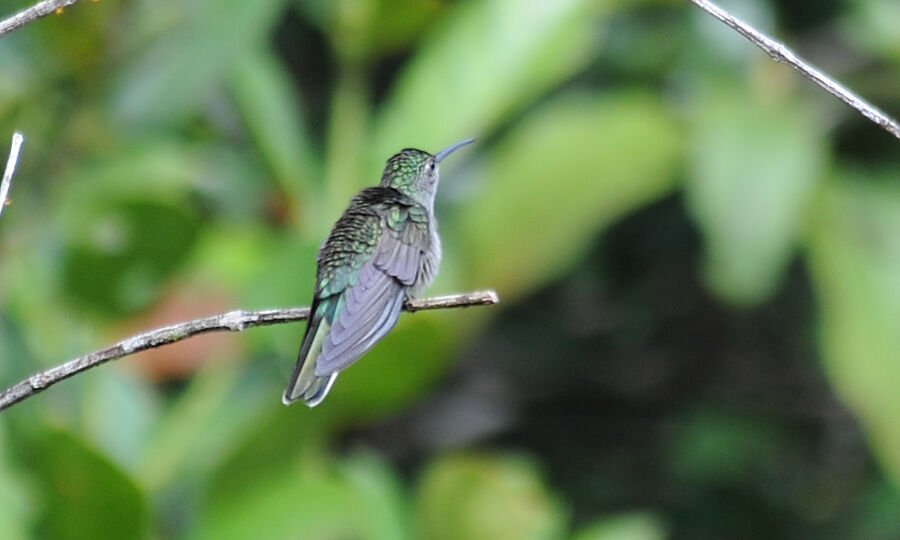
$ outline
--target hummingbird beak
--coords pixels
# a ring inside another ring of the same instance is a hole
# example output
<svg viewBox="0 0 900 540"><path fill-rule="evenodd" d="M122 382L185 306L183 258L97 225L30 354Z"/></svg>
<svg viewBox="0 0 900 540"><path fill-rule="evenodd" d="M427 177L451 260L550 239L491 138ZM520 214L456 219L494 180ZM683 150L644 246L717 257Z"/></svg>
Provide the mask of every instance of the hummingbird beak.
<svg viewBox="0 0 900 540"><path fill-rule="evenodd" d="M434 155L434 159L435 163L439 163L441 161L454 151L461 147L469 144L476 141L474 138L468 138L458 142L440 151Z"/></svg>

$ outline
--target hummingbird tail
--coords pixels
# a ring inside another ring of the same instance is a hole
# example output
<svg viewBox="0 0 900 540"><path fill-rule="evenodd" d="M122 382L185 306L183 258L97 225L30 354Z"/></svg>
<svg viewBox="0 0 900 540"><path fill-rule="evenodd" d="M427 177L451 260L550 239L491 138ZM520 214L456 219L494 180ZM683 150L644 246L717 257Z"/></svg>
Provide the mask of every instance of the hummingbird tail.
<svg viewBox="0 0 900 540"><path fill-rule="evenodd" d="M284 404L288 405L301 398L310 407L315 407L326 397L338 374L334 373L324 376L315 376L316 361L321 352L323 340L330 332L330 325L323 315L327 309L314 309L312 317L309 322L299 354L298 358L282 400Z"/></svg>

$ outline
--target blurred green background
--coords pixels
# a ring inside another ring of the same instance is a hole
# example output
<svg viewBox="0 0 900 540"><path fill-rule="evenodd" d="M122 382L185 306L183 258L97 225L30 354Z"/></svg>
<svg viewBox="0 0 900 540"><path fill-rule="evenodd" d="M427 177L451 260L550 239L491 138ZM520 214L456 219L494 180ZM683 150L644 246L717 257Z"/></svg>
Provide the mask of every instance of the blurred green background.
<svg viewBox="0 0 900 540"><path fill-rule="evenodd" d="M5 387L36 371L147 328L231 309L306 304L312 291L315 249L354 191L377 182L384 159L407 145L433 151L466 136L480 141L444 164L437 211L446 254L433 294L493 287L503 300L499 307L407 314L392 334L342 376L327 401L315 410L279 402L304 329L301 323L207 336L141 354L81 375L0 414L0 529L3 539L618 539L771 538L900 539L900 151L898 141L684 1L566 0L87 0L0 39L0 137L20 128L28 137L0 229L0 383ZM896 116L900 113L900 6L896 0L734 1L722 2ZM11 14L31 1L1 0L0 13Z"/></svg>

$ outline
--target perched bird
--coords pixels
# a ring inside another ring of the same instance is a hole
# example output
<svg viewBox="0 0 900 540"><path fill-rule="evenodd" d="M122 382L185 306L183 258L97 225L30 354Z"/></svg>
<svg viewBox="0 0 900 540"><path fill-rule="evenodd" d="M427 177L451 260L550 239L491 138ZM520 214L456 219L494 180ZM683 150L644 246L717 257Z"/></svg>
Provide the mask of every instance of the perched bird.
<svg viewBox="0 0 900 540"><path fill-rule="evenodd" d="M475 139L465 139L433 155L418 149L403 149L387 161L379 186L366 188L352 198L348 207L333 228L317 254L317 279L308 323L296 364L283 397L285 405L302 398L309 407L317 406L327 395L339 372L354 362L390 331L397 322L405 299L415 296L427 287L436 275L441 256L441 247L434 215L434 200L438 183L438 164L451 153Z"/></svg>

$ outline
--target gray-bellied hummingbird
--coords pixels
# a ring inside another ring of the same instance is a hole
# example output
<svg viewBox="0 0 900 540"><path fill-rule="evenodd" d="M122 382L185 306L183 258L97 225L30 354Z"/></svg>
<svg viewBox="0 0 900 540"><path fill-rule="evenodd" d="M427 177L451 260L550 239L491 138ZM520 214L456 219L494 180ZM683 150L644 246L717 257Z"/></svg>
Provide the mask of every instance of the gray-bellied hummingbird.
<svg viewBox="0 0 900 540"><path fill-rule="evenodd" d="M333 228L317 254L317 278L307 326L295 367L283 396L285 405L302 398L309 407L317 406L327 395L338 374L361 356L392 329L398 320L404 301L422 292L435 277L441 257L441 246L434 214L434 200L438 183L438 164L457 149L474 141L470 138L456 143L433 155L418 149L403 149L387 161L379 186L366 188L352 198L348 207Z"/></svg>

